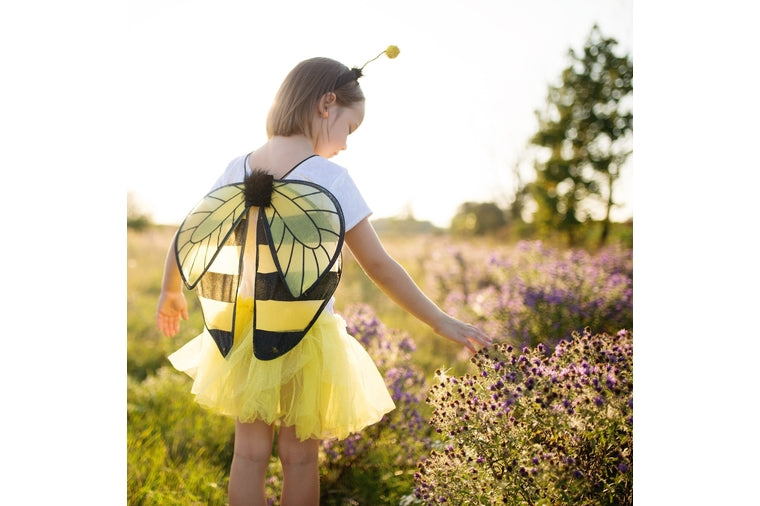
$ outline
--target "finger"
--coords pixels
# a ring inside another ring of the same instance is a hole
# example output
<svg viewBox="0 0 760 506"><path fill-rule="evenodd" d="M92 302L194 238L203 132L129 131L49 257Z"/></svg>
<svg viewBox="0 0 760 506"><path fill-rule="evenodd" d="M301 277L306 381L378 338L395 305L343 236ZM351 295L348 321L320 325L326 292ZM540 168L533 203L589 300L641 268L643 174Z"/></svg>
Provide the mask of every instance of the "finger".
<svg viewBox="0 0 760 506"><path fill-rule="evenodd" d="M171 330L168 323L164 320L163 319L160 327L162 332L162 334L166 337L171 337Z"/></svg>
<svg viewBox="0 0 760 506"><path fill-rule="evenodd" d="M476 354L477 350L471 341L468 337L465 337L464 342L465 347L471 351L471 352Z"/></svg>
<svg viewBox="0 0 760 506"><path fill-rule="evenodd" d="M489 346L493 343L489 336L479 329L475 328L476 337L481 343Z"/></svg>
<svg viewBox="0 0 760 506"><path fill-rule="evenodd" d="M492 344L491 340L487 337L482 335L478 335L470 338L471 340L481 346L491 346Z"/></svg>
<svg viewBox="0 0 760 506"><path fill-rule="evenodd" d="M175 319L169 316L160 313L158 316L158 326L164 336L169 337L173 337L177 332L176 330Z"/></svg>

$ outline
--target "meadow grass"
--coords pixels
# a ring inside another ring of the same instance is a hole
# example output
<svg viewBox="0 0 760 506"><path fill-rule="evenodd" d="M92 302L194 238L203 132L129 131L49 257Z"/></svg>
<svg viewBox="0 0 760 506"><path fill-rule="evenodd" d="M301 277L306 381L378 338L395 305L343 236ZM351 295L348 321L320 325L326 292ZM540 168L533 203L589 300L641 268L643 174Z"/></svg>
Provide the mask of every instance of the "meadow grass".
<svg viewBox="0 0 760 506"><path fill-rule="evenodd" d="M170 340L159 333L155 325L155 314L165 258L174 228L156 226L141 231L127 230L127 297L128 503L138 505L181 504L225 504L228 470L231 463L234 421L206 411L195 404L190 393L191 379L172 368L167 359L168 355L201 332L203 324L200 308L194 293L184 291L189 306L190 320L181 322L180 333ZM418 347L412 359L431 380L436 367L456 368L459 373L467 368L467 361L458 361L459 347L435 335L429 328L398 308L367 277L347 250L344 254L344 275L336 294L336 311L342 313L356 303L369 304L386 327L403 329L413 337ZM412 469L399 470L386 460L391 453L382 451L382 447L391 448L399 441L387 434L378 434L377 450L367 457L366 466L333 467L325 478L336 487L325 493L324 503L342 504L347 495L379 498L388 495L379 484L403 481L408 493L412 486ZM429 236L388 238L385 246L420 284L431 245ZM280 485L275 474L268 483L275 493ZM278 463L273 459L272 472L278 472Z"/></svg>
<svg viewBox="0 0 760 506"><path fill-rule="evenodd" d="M628 294L632 277L629 248L596 255L550 248L538 243L513 243L497 237L459 239L445 234L429 235L382 235L386 249L435 302L457 316L493 331L495 340L505 342L526 333L531 340L546 340L557 327L573 328L585 321L632 329L632 302ZM127 391L128 503L136 505L195 504L225 505L229 467L232 456L234 421L199 408L190 395L191 379L170 365L166 356L200 333L204 323L195 293L186 291L190 317L172 340L161 335L155 327L155 315L165 257L175 228L157 226L127 233ZM394 304L368 279L346 248L343 257L344 273L336 294L336 311L346 317L350 330L375 360L398 407L377 424L341 442L325 442L320 448L322 504L416 504L414 476L418 460L440 444L428 422L433 410L423 399L440 370L451 376L478 373L466 350L442 338ZM271 505L276 504L281 485L281 470L278 459L271 458L267 490Z"/></svg>

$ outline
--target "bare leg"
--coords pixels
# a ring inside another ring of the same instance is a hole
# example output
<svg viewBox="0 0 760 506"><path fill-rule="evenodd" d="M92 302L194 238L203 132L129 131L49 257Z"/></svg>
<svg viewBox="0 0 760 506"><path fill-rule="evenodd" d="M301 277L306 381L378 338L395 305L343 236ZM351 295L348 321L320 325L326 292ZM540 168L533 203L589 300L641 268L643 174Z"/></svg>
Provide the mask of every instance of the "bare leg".
<svg viewBox="0 0 760 506"><path fill-rule="evenodd" d="M279 457L282 463L283 471L283 485L281 501L281 506L302 506L319 505L319 482L318 457L319 439L309 439L302 442L297 439L294 427L284 427L280 428L278 443Z"/></svg>
<svg viewBox="0 0 760 506"><path fill-rule="evenodd" d="M231 466L228 492L229 506L262 506L266 505L265 488L266 474L272 450L273 436L273 427L262 421L258 421L251 423L242 423L237 420L235 434L233 460Z"/></svg>

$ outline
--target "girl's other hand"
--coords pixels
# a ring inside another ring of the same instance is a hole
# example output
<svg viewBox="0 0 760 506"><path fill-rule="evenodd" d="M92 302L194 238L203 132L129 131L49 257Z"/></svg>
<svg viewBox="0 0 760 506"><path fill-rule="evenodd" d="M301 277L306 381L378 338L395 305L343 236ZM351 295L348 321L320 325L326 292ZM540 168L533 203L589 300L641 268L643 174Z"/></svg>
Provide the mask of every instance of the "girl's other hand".
<svg viewBox="0 0 760 506"><path fill-rule="evenodd" d="M188 310L186 301L182 291L176 292L170 292L162 291L161 295L159 299L157 315L157 327L166 337L173 337L179 332L179 319L188 320Z"/></svg>
<svg viewBox="0 0 760 506"><path fill-rule="evenodd" d="M477 352L480 347L492 346L492 341L485 333L473 326L446 315L441 324L433 330L441 336L463 345L469 349L473 354Z"/></svg>

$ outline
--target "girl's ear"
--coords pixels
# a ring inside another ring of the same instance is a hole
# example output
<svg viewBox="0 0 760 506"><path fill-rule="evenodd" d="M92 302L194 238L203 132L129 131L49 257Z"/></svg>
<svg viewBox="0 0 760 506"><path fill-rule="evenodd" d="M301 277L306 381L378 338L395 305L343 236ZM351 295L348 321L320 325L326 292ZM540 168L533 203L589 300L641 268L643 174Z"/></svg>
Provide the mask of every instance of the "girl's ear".
<svg viewBox="0 0 760 506"><path fill-rule="evenodd" d="M336 103L337 98L335 92L328 92L323 95L320 99L318 107L320 115L330 106Z"/></svg>

